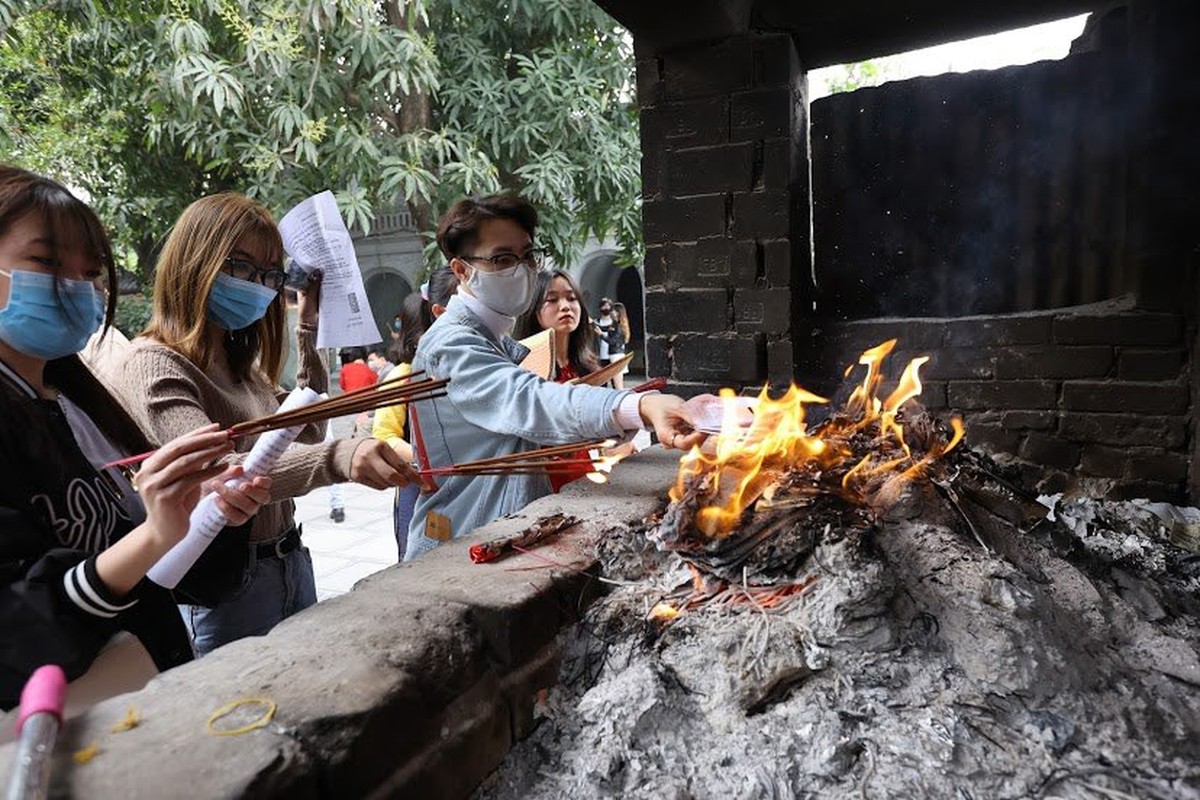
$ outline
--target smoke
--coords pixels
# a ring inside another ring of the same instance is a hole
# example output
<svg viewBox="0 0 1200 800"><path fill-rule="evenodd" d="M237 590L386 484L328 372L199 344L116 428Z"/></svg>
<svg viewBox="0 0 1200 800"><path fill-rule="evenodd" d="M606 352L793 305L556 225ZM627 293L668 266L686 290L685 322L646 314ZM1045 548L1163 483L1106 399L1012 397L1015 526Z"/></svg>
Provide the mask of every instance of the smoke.
<svg viewBox="0 0 1200 800"><path fill-rule="evenodd" d="M1123 53L1095 52L1027 66L900 81L812 103L815 247L823 311L837 320L885 316L949 316L1011 312L1088 302L1119 294L1120 252L1127 203L1126 181L1147 115L1149 91L1140 73Z"/></svg>

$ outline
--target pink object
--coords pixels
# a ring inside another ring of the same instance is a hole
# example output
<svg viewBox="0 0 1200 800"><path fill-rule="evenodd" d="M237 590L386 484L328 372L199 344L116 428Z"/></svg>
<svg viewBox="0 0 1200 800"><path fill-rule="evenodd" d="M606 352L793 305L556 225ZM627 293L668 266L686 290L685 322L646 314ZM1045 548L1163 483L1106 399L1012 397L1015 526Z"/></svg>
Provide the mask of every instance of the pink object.
<svg viewBox="0 0 1200 800"><path fill-rule="evenodd" d="M21 695L19 714L16 724L16 731L19 736L25 721L35 714L42 713L51 714L61 723L67 687L67 681L63 670L55 665L46 665L37 669L26 683Z"/></svg>

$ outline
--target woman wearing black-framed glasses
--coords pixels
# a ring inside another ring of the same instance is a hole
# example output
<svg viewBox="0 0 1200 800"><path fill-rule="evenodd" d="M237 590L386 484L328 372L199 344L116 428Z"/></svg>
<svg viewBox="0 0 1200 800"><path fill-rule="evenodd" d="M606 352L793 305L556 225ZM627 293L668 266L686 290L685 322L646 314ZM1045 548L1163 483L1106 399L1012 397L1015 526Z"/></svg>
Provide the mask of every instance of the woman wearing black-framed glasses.
<svg viewBox="0 0 1200 800"><path fill-rule="evenodd" d="M153 438L164 439L214 420L224 427L277 411L285 392L279 386L286 332L282 240L269 210L244 195L226 193L200 199L187 208L168 237L157 265L153 316L147 329L135 340L112 382L126 391L128 404ZM324 442L324 424L308 426L272 469L272 499L243 531L223 531L205 554L217 574L203 596L193 594L182 609L200 654L238 638L264 634L280 620L316 602L312 563L295 523L291 498L334 483L352 480L381 490L417 480L410 466L385 443L369 438ZM298 293L298 384L320 392L328 391L328 374L315 346L318 320L317 283ZM232 461L240 460L253 444L251 439L238 439Z"/></svg>
<svg viewBox="0 0 1200 800"><path fill-rule="evenodd" d="M273 267L267 268L260 267L250 260L234 256L230 256L225 259L222 270L227 274L239 280L258 283L270 291L279 292L283 287L286 280L286 273L282 269Z"/></svg>

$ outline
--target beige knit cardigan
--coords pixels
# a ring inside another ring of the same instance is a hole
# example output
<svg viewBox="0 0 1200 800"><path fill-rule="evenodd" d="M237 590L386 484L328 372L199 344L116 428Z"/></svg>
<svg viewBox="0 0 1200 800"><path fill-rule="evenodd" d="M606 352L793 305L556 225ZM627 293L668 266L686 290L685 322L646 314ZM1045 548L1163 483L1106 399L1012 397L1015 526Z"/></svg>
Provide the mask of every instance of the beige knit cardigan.
<svg viewBox="0 0 1200 800"><path fill-rule="evenodd" d="M214 364L203 370L182 354L153 339L138 337L131 343L122 362L109 364L101 376L123 401L148 438L157 446L213 421L224 427L275 412L287 392L262 380L236 380L224 364ZM263 507L256 516L250 533L253 541L269 540L287 531L293 524L294 505L291 499L319 487L348 480L352 455L362 439L347 439L324 442L324 423L307 426L271 472L273 502ZM328 373L315 347L315 331L296 330L299 349L297 384L324 393L328 388ZM235 441L235 453L226 459L231 463L241 463L257 437L243 437Z"/></svg>

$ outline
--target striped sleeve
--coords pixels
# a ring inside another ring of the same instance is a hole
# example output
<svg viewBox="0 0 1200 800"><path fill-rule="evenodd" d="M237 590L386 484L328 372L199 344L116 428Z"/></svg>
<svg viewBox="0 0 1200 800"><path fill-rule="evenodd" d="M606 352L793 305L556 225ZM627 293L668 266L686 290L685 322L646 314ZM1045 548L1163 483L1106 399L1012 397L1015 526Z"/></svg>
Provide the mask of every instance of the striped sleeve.
<svg viewBox="0 0 1200 800"><path fill-rule="evenodd" d="M95 565L96 559L93 555L70 569L63 576L64 589L68 598L80 609L94 616L105 618L111 618L137 604L137 599L123 603L111 593L101 580Z"/></svg>

